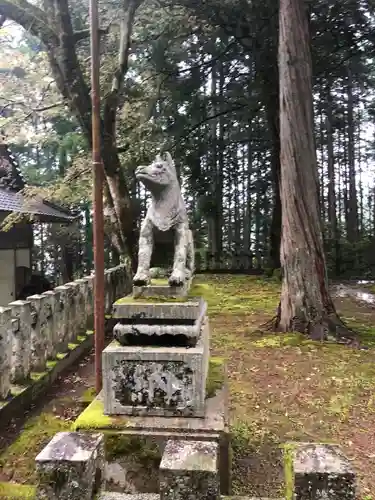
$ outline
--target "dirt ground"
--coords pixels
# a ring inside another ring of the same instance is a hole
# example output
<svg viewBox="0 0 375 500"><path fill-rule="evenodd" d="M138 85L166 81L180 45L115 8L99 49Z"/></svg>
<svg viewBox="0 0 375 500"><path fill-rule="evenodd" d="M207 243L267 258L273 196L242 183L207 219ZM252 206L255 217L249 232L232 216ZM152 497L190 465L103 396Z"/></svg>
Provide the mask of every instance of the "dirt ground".
<svg viewBox="0 0 375 500"><path fill-rule="evenodd" d="M358 475L360 494L359 498L369 500L375 497L373 474L375 467L375 398L373 387L375 372L374 354L375 348L374 305L356 299L354 295L337 297L335 303L342 317L359 332L366 349L360 350L334 344L312 342L297 334L283 334L263 333L260 328L275 312L281 287L276 281L253 277L221 275L197 278L191 295L204 295L209 305L212 353L228 358L231 420L234 452L233 494L248 494L254 496L277 497L283 494L282 444L289 441L315 441L339 443L348 457L352 459ZM94 383L94 360L92 352L73 370L55 384L41 403L9 428L0 430L0 481L12 481L32 484L35 479L33 468L35 456L57 431L67 429L92 396L89 389Z"/></svg>

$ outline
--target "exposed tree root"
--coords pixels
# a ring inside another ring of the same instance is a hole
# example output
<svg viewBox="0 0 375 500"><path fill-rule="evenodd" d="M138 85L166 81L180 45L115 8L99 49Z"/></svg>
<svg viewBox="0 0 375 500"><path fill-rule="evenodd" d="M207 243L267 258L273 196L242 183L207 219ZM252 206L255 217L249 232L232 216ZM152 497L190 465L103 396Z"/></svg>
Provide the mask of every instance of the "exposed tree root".
<svg viewBox="0 0 375 500"><path fill-rule="evenodd" d="M327 313L321 318L314 320L306 318L305 322L298 318L292 318L288 331L298 332L306 335L311 339L317 341L336 341L337 343L349 345L357 348L361 348L357 333L346 325L344 321L335 312ZM262 330L278 332L284 331L284 329L280 328L280 305L279 305L277 314L268 321L262 326Z"/></svg>

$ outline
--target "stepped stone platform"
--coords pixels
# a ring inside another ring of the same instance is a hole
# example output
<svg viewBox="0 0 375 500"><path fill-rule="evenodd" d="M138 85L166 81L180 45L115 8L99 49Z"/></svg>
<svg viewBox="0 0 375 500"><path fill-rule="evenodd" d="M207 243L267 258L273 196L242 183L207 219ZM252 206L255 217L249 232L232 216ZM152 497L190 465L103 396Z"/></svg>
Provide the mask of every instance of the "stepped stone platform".
<svg viewBox="0 0 375 500"><path fill-rule="evenodd" d="M144 302L126 298L114 304L114 317L119 320L114 329L115 340L102 353L103 373L104 413L108 415L190 416L204 418L205 406L205 389L208 365L209 349L209 322L206 316L207 304L203 299L194 299L181 302L166 301Z"/></svg>
<svg viewBox="0 0 375 500"><path fill-rule="evenodd" d="M203 417L183 416L121 415L104 415L103 392L82 412L73 425L74 431L82 431L95 433L100 432L113 443L120 442L125 436L139 438L146 438L152 442L156 440L160 443L162 450L168 440L215 441L219 446L219 464L221 492L228 493L230 486L230 477L227 473L230 469L230 445L228 415L228 398L226 378L226 364L221 358L210 358L206 387L205 413Z"/></svg>

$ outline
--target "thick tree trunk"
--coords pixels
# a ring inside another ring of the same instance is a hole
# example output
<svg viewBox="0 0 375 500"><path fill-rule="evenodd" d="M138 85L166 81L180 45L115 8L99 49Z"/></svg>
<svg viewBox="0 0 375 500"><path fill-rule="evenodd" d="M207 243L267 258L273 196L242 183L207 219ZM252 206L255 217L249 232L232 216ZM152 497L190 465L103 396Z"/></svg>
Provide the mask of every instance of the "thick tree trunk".
<svg viewBox="0 0 375 500"><path fill-rule="evenodd" d="M317 159L313 133L313 114L311 61L308 19L304 0L280 0L279 70L280 78L281 197L282 211L281 261L283 273L282 291L276 326L283 331L298 331L309 334L313 338L325 339L327 329L337 333L336 324L343 327L336 314L334 305L329 293L319 212Z"/></svg>

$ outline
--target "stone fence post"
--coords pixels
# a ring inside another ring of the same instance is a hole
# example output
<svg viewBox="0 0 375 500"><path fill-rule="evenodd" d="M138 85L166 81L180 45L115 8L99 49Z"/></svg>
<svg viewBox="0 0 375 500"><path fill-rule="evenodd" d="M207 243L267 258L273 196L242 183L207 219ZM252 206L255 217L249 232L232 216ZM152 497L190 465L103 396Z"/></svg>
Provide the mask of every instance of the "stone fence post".
<svg viewBox="0 0 375 500"><path fill-rule="evenodd" d="M60 292L55 289L53 291L49 291L42 293L42 296L45 297L47 310L46 321L46 334L50 344L49 346L50 350L48 354L53 360L59 351L59 347L62 341L62 333L61 315Z"/></svg>
<svg viewBox="0 0 375 500"><path fill-rule="evenodd" d="M0 399L6 399L10 392L11 367L12 349L12 326L11 315L12 311L11 308L7 308L1 307L0 310Z"/></svg>
<svg viewBox="0 0 375 500"><path fill-rule="evenodd" d="M94 315L94 277L95 276L91 275L83 279L88 282L87 283L87 288L86 309L86 328L88 329L92 329L93 327Z"/></svg>
<svg viewBox="0 0 375 500"><path fill-rule="evenodd" d="M12 310L12 355L11 378L11 382L21 382L29 378L30 372L31 344L31 325L32 321L31 314L31 305L29 301L18 300L9 304L9 306Z"/></svg>
<svg viewBox="0 0 375 500"><path fill-rule="evenodd" d="M83 331L80 331L81 317L82 312L80 310L80 285L75 280L74 282L70 282L65 285L70 289L69 293L70 301L69 299L70 309L70 315L69 319L70 324L69 341L74 342L76 338Z"/></svg>
<svg viewBox="0 0 375 500"><path fill-rule="evenodd" d="M60 350L62 351L66 350L69 342L70 330L70 296L71 288L65 285L62 285L55 288L55 291L59 293L60 299L60 310L59 314L60 332Z"/></svg>
<svg viewBox="0 0 375 500"><path fill-rule="evenodd" d="M47 300L45 296L39 295L34 295L27 298L30 303L31 311L31 368L33 371L40 372L45 370L46 361L51 351L51 344L50 339L47 338L48 332L47 317L48 313L47 308Z"/></svg>
<svg viewBox="0 0 375 500"><path fill-rule="evenodd" d="M84 277L83 279L77 279L74 283L78 285L78 287L76 290L76 308L77 306L76 313L77 335L81 335L85 333L87 329L87 320L86 303L87 299L88 283Z"/></svg>

